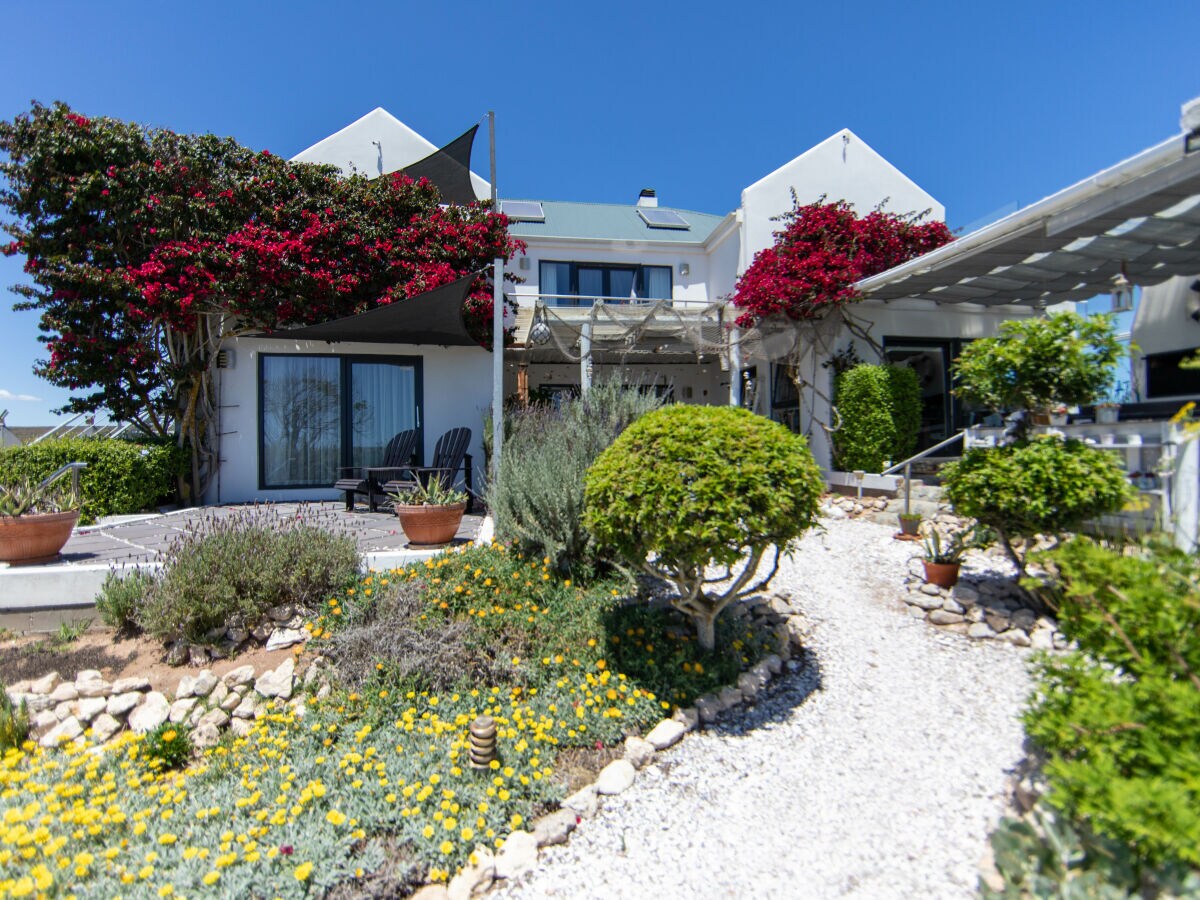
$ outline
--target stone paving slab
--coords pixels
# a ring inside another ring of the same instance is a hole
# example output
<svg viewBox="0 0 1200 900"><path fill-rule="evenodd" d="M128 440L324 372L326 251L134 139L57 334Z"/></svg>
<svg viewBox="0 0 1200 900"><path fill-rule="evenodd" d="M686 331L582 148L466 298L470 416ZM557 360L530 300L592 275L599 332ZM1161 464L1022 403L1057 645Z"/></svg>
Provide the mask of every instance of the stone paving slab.
<svg viewBox="0 0 1200 900"><path fill-rule="evenodd" d="M66 544L59 563L39 568L108 562L147 563L160 561L162 553L182 534L198 525L205 519L223 519L235 515L262 515L284 520L301 517L319 526L351 533L360 552L407 550L410 546L394 514L389 512L345 511L340 502L319 503L283 503L211 507L183 510L125 523L104 524L78 529ZM471 541L478 534L481 516L464 516L455 542Z"/></svg>

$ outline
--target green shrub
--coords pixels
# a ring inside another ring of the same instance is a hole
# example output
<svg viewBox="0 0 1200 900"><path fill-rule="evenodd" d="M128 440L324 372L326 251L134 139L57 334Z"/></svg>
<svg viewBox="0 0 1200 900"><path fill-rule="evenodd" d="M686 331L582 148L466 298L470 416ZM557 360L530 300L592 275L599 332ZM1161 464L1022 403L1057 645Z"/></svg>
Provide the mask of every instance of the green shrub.
<svg viewBox="0 0 1200 900"><path fill-rule="evenodd" d="M815 523L824 482L804 439L780 425L741 409L726 407L674 406L648 414L628 428L595 462L585 478L586 525L601 546L611 548L631 565L671 582L679 592L673 603L694 620L702 648L715 647L714 621L726 604L764 586L774 574L781 549ZM731 577L718 591L707 592L706 570L711 564L725 568ZM773 546L774 558L768 575L752 585L758 566Z"/></svg>
<svg viewBox="0 0 1200 900"><path fill-rule="evenodd" d="M0 450L0 484L21 479L44 479L65 463L81 461L89 465L80 473L81 521L86 524L106 515L136 513L152 509L173 494L176 477L184 473L188 464L187 455L177 447L162 443L135 443L118 439L76 438L50 439L38 443Z"/></svg>
<svg viewBox="0 0 1200 900"><path fill-rule="evenodd" d="M192 642L206 641L210 632L236 621L248 628L262 620L270 608L287 603L310 610L357 577L359 562L355 542L350 536L329 531L304 516L284 519L267 512L248 510L224 516L207 516L197 521L166 550L161 575L149 583L136 615L137 623L148 633L165 641L183 637Z"/></svg>
<svg viewBox="0 0 1200 900"><path fill-rule="evenodd" d="M174 769L179 768L190 760L192 752L192 746L186 727L166 722L145 734L140 752L150 760L152 768L161 768Z"/></svg>
<svg viewBox="0 0 1200 900"><path fill-rule="evenodd" d="M123 575L114 570L108 573L95 602L97 610L103 622L110 627L128 633L135 633L140 630L138 623L138 614L148 590L154 580L154 575L150 572L136 568Z"/></svg>
<svg viewBox="0 0 1200 900"><path fill-rule="evenodd" d="M23 699L19 704L15 704L0 684L0 757L8 748L18 748L27 739L29 731L29 716L27 707Z"/></svg>
<svg viewBox="0 0 1200 900"><path fill-rule="evenodd" d="M1125 347L1116 339L1113 317L1102 315L1085 317L1065 312L1047 316L1003 322L997 337L972 341L954 363L955 392L963 401L1001 412L1045 409L1057 404L1087 404L1103 395L1112 382L1117 362L1125 353Z"/></svg>
<svg viewBox="0 0 1200 900"><path fill-rule="evenodd" d="M1099 834L1128 844L1136 858L1149 866L1179 861L1200 869L1200 663L1200 559L1169 547L1150 545L1115 552L1085 538L1076 538L1043 557L1062 585L1058 616L1063 633L1078 644L1079 651L1041 661L1037 697L1025 717L1027 732L1047 753L1048 800Z"/></svg>
<svg viewBox="0 0 1200 900"><path fill-rule="evenodd" d="M1029 819L1004 819L990 837L996 866L1004 882L1004 889L1000 892L981 884L981 895L988 899L1029 897L1044 898L1113 898L1200 897L1200 873L1180 863L1147 864L1139 859L1129 845L1103 837L1053 811L1043 803L1036 807Z"/></svg>
<svg viewBox="0 0 1200 900"><path fill-rule="evenodd" d="M1127 479L1114 454L1079 442L1048 437L997 447L971 449L959 460L943 467L941 473L946 495L957 513L995 529L1004 547L1020 571L1024 572L1024 559L1013 546L1013 539L1032 538L1039 534L1056 535L1077 529L1084 521L1120 509L1132 496Z"/></svg>
<svg viewBox="0 0 1200 900"><path fill-rule="evenodd" d="M586 570L596 562L595 548L583 523L583 481L590 464L631 423L662 404L658 399L611 381L594 386L584 397L564 403L559 411L541 404L513 413L511 433L504 448L499 481L489 492L488 505L494 516L497 534L504 540L516 540L527 553L551 557L551 565L562 571Z"/></svg>
<svg viewBox="0 0 1200 900"><path fill-rule="evenodd" d="M862 470L880 473L889 461L895 462L907 457L915 450L921 421L921 397L917 374L909 367L860 364L840 374L836 379L835 400L842 426L834 435L835 468L845 471Z"/></svg>

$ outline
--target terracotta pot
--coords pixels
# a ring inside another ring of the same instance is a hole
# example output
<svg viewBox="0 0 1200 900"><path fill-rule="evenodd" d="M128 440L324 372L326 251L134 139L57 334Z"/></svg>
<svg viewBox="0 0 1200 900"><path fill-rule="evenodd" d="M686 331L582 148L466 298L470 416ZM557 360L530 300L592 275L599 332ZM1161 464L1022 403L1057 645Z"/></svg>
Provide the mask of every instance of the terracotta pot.
<svg viewBox="0 0 1200 900"><path fill-rule="evenodd" d="M1047 426L1051 424L1051 416L1049 412L1044 410L1038 411L1030 411L1029 417L1032 425Z"/></svg>
<svg viewBox="0 0 1200 900"><path fill-rule="evenodd" d="M922 520L920 516L914 517L905 517L903 514L899 515L900 530L902 534L909 535L917 535L919 532L919 528Z"/></svg>
<svg viewBox="0 0 1200 900"><path fill-rule="evenodd" d="M944 588L952 588L957 582L959 577L960 563L936 563L923 560L926 582Z"/></svg>
<svg viewBox="0 0 1200 900"><path fill-rule="evenodd" d="M0 561L16 565L24 565L50 562L57 559L62 548L70 537L73 529L79 518L79 510L65 512L29 514L13 517L0 517Z"/></svg>
<svg viewBox="0 0 1200 900"><path fill-rule="evenodd" d="M459 527L466 508L466 501L457 504L440 506L422 505L395 504L394 508L397 514L402 528L410 543L419 545L444 544L452 541Z"/></svg>

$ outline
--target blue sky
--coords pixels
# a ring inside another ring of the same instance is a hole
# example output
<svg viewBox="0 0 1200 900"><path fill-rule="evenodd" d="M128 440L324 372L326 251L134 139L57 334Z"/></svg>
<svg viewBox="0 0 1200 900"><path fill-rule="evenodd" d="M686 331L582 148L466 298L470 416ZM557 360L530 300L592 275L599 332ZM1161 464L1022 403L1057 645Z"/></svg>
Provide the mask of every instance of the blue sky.
<svg viewBox="0 0 1200 900"><path fill-rule="evenodd" d="M6 8L6 48L0 56L0 118L10 118L37 101L64 100L85 114L113 116L184 131L210 131L289 156L381 105L436 143L451 139L490 108L496 110L501 195L631 203L640 187L655 187L666 204L723 214L736 206L740 189L839 129L848 126L946 206L951 227L967 225L1014 203L1023 206L1177 132L1179 104L1200 93L1195 43L1200 31L1200 4L1192 0L966 3L896 2L592 3L361 2L343 5L310 2L69 3L46 0ZM44 424L67 394L31 375L39 346L35 313L13 313L9 294L0 301L0 409L9 408L9 424ZM21 279L20 262L0 258L0 287Z"/></svg>

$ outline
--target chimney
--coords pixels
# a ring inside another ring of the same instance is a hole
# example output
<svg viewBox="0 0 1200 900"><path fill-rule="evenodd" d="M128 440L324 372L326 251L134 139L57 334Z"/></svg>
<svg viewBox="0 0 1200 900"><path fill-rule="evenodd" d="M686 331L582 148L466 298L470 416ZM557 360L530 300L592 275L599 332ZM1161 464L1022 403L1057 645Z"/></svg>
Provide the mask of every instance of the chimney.
<svg viewBox="0 0 1200 900"><path fill-rule="evenodd" d="M641 207L658 207L658 202L655 189L645 188L640 191L636 206Z"/></svg>

